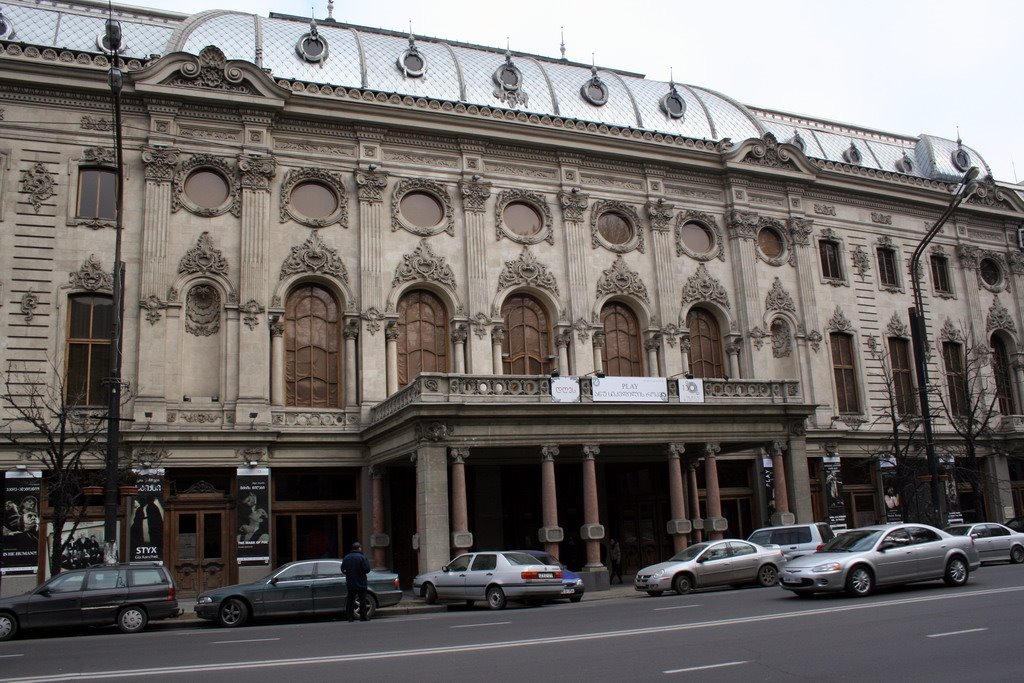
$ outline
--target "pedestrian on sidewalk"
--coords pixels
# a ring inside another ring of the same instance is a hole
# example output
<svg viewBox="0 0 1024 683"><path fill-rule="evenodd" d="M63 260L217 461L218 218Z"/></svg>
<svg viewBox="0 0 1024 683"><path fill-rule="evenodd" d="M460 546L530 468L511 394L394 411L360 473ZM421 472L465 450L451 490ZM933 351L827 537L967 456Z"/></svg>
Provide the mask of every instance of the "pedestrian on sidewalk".
<svg viewBox="0 0 1024 683"><path fill-rule="evenodd" d="M354 622L355 602L358 597L359 603L359 615L360 621L369 621L368 613L369 605L367 575L371 571L370 563L362 551L362 546L358 541L351 545L351 550L343 559L341 568L346 580L347 591L346 604L346 615L349 622Z"/></svg>
<svg viewBox="0 0 1024 683"><path fill-rule="evenodd" d="M610 564L610 571L609 582L614 584L614 580L617 576L620 586L623 582L622 576L621 555L621 548L616 540L613 537L609 542L609 552L608 556Z"/></svg>

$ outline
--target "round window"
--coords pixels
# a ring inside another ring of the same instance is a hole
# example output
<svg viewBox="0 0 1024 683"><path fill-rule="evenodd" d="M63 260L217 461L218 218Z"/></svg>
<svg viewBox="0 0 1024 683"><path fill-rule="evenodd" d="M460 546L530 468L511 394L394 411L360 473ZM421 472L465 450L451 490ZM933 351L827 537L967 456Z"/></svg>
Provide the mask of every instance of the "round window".
<svg viewBox="0 0 1024 683"><path fill-rule="evenodd" d="M758 234L758 245L763 255L771 259L779 258L783 252L783 241L778 232L770 228L763 228Z"/></svg>
<svg viewBox="0 0 1024 683"><path fill-rule="evenodd" d="M1001 270L998 264L992 258L984 258L980 263L980 273L982 281L989 286L997 286L1001 280Z"/></svg>
<svg viewBox="0 0 1024 683"><path fill-rule="evenodd" d="M679 119L684 116L686 108L685 102L679 94L674 91L663 96L661 100L661 108L670 118Z"/></svg>
<svg viewBox="0 0 1024 683"><path fill-rule="evenodd" d="M303 182L295 186L291 193L290 201L295 210L307 218L316 219L324 219L335 213L338 208L338 199L334 191L325 185L317 182Z"/></svg>
<svg viewBox="0 0 1024 683"><path fill-rule="evenodd" d="M618 213L608 212L600 216L597 223L598 231L602 238L610 244L615 245L623 245L629 242L633 237L633 227L627 219Z"/></svg>
<svg viewBox="0 0 1024 683"><path fill-rule="evenodd" d="M400 199L400 210L403 217L414 226L420 228L427 228L436 226L441 222L444 216L444 211L442 205L433 195L423 192L409 192Z"/></svg>
<svg viewBox="0 0 1024 683"><path fill-rule="evenodd" d="M186 180L184 186L185 193L189 200L199 207L206 209L217 209L224 205L229 196L229 188L226 179L220 174L214 171L206 169L200 169L191 173Z"/></svg>
<svg viewBox="0 0 1024 683"><path fill-rule="evenodd" d="M714 239L712 233L704 226L693 222L684 224L681 231L681 238L684 245L691 251L697 254L704 254L710 251L714 243Z"/></svg>
<svg viewBox="0 0 1024 683"><path fill-rule="evenodd" d="M543 223L541 216L535 208L526 202L512 202L505 207L502 214L505 226L513 233L522 237L531 237L536 235L541 231Z"/></svg>

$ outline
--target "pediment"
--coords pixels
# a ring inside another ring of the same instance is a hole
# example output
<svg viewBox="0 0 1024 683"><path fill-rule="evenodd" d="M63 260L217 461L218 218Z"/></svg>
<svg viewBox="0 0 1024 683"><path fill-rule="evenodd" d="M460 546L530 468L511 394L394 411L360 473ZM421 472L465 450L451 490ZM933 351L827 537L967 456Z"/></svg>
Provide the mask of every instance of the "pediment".
<svg viewBox="0 0 1024 683"><path fill-rule="evenodd" d="M796 145L778 141L770 131L760 138L750 138L737 145L726 155L725 162L727 166L745 168L746 170L763 169L767 171L780 171L812 176L816 175L815 167L810 163L802 151Z"/></svg>

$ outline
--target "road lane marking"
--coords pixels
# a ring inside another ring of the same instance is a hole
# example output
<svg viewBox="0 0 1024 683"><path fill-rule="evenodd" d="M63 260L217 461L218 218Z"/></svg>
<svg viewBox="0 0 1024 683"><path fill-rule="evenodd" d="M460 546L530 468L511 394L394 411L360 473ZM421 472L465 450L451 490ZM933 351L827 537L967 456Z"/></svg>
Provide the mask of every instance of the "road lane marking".
<svg viewBox="0 0 1024 683"><path fill-rule="evenodd" d="M216 641L212 641L211 644L230 644L243 643L258 642L277 641L281 639L276 637L274 638L248 639L242 640Z"/></svg>
<svg viewBox="0 0 1024 683"><path fill-rule="evenodd" d="M745 661L738 661L692 667L663 671L664 674L671 674L689 672L705 670L726 667L741 665L750 662L743 660Z"/></svg>
<svg viewBox="0 0 1024 683"><path fill-rule="evenodd" d="M983 597L1024 591L1024 585L1002 588L975 590L874 602L862 602L846 605L701 622L549 637L414 649L269 660L247 660L232 662L132 669L70 672L64 671L56 674L0 679L3 683L54 683L76 679L99 678L129 678L231 671L380 660L388 660L429 655L450 654L550 645L633 636L658 635L667 633L743 624L763 623L801 617L828 615L884 607L902 606L969 597Z"/></svg>
<svg viewBox="0 0 1024 683"><path fill-rule="evenodd" d="M697 607L702 606L698 604L689 604L691 605L676 606L656 608L652 611L661 611L683 609Z"/></svg>
<svg viewBox="0 0 1024 683"><path fill-rule="evenodd" d="M951 632L927 635L926 637L931 638L936 638L971 633L980 632L988 630L988 628L975 628L973 629L969 629Z"/></svg>
<svg viewBox="0 0 1024 683"><path fill-rule="evenodd" d="M0 655L0 658L8 658L21 657L25 655L23 654L10 654L8 655Z"/></svg>
<svg viewBox="0 0 1024 683"><path fill-rule="evenodd" d="M467 628L480 627L502 625L510 624L512 621L503 621L501 622L495 622L472 624L458 625L452 626L449 628Z"/></svg>

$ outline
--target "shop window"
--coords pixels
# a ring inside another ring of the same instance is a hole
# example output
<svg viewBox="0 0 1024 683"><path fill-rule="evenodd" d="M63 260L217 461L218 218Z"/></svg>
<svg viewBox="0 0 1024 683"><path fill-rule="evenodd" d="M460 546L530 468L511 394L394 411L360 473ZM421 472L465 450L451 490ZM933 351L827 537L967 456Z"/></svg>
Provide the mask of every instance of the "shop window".
<svg viewBox="0 0 1024 683"><path fill-rule="evenodd" d="M502 343L504 374L549 374L551 364L550 331L547 313L538 300L526 294L516 294L509 297L502 306L502 315L507 333Z"/></svg>
<svg viewBox="0 0 1024 683"><path fill-rule="evenodd" d="M116 195L117 175L113 170L98 168L81 168L79 172L78 203L76 215L80 218L111 220L116 219Z"/></svg>
<svg viewBox="0 0 1024 683"><path fill-rule="evenodd" d="M286 371L286 405L295 407L318 408L333 408L341 405L341 370L339 352L340 338L339 304L328 291L316 285L304 285L291 292L287 302L285 317Z"/></svg>
<svg viewBox="0 0 1024 683"><path fill-rule="evenodd" d="M860 414L859 395L854 357L853 342L851 335L840 333L830 333L830 340L837 406L839 414Z"/></svg>
<svg viewBox="0 0 1024 683"><path fill-rule="evenodd" d="M398 360L398 380L400 385L406 385L423 372L448 372L448 316L445 306L437 296L425 290L415 290L401 297L397 308L399 332L397 344Z"/></svg>
<svg viewBox="0 0 1024 683"><path fill-rule="evenodd" d="M640 341L639 324L635 315L629 307L619 302L611 302L602 307L601 318L605 334L604 359L604 370L607 374L615 376L644 376Z"/></svg>
<svg viewBox="0 0 1024 683"><path fill-rule="evenodd" d="M687 316L687 325L690 336L690 371L694 376L702 378L719 378L725 376L723 357L722 340L718 323L708 311L699 308L691 310Z"/></svg>
<svg viewBox="0 0 1024 683"><path fill-rule="evenodd" d="M107 401L107 391L102 382L110 373L110 338L113 320L113 305L110 297L97 295L79 295L70 298L67 340L67 363L65 387L67 404L72 405L91 406L104 405Z"/></svg>
<svg viewBox="0 0 1024 683"><path fill-rule="evenodd" d="M960 416L966 413L968 403L966 392L963 351L960 344L946 341L942 345L942 352L945 371L946 375L950 414Z"/></svg>
<svg viewBox="0 0 1024 683"><path fill-rule="evenodd" d="M916 400L912 378L912 368L909 342L902 338L894 337L889 339L889 358L892 375L892 386L896 412L901 415L911 415L916 414Z"/></svg>
<svg viewBox="0 0 1024 683"><path fill-rule="evenodd" d="M1010 371L1010 358L1005 341L995 334L992 338L992 367L996 383L996 390L1000 413L1004 415L1011 415L1016 414L1016 408Z"/></svg>

